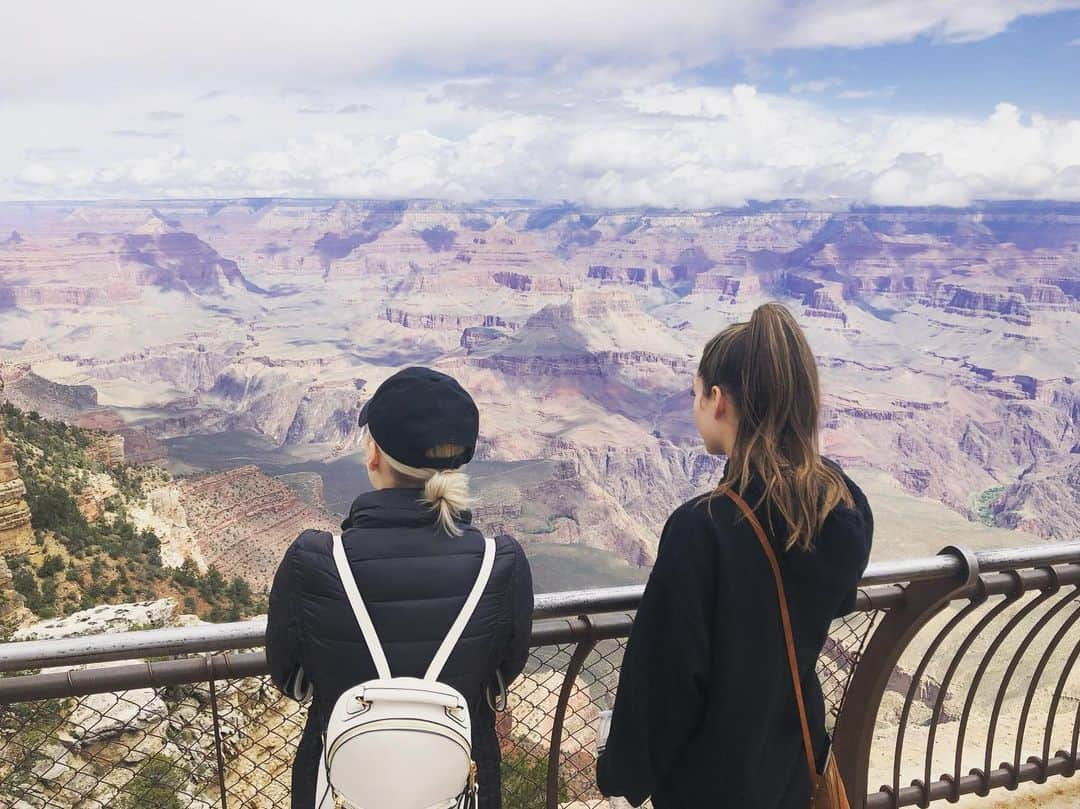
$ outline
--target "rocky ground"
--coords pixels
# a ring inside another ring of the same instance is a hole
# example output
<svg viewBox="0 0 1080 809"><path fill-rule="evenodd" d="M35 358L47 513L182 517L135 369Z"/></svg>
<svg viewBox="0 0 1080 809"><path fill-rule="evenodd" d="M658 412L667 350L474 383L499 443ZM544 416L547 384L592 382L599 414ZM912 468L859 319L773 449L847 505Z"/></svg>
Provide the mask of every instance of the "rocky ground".
<svg viewBox="0 0 1080 809"><path fill-rule="evenodd" d="M0 747L0 803L31 809L51 807L217 807L213 719L206 685L163 688L145 688L19 705L0 711L0 721L5 727L5 741ZM303 722L296 705L280 696L266 680L254 678L220 683L217 696L227 783L233 800L250 801L246 805L272 807L287 799L292 749ZM194 616L179 614L175 600L99 607L61 619L29 625L19 632L16 639L69 637L82 634L174 626L193 626L201 622Z"/></svg>

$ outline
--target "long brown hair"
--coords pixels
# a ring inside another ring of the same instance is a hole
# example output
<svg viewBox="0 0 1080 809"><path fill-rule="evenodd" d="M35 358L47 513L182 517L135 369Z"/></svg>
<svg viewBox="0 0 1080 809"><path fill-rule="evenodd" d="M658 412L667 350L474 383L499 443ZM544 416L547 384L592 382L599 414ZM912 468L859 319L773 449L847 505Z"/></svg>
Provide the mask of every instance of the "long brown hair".
<svg viewBox="0 0 1080 809"><path fill-rule="evenodd" d="M755 509L765 501L777 511L787 527L787 549L797 545L808 551L830 511L839 504L853 506L852 497L839 471L821 461L818 431L820 392L815 359L804 333L789 310L779 303L769 303L756 308L749 322L732 324L711 339L705 348L698 369L705 395L716 385L733 401L738 419L737 433L718 494L729 486L743 496L751 479L756 477L764 485L764 492ZM770 530L773 509L769 509Z"/></svg>

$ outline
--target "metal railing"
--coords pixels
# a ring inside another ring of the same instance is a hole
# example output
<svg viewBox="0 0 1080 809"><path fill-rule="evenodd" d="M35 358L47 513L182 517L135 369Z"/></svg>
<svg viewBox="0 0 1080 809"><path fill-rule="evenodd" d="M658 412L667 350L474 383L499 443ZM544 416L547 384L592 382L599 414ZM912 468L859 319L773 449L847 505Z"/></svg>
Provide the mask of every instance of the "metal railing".
<svg viewBox="0 0 1080 809"><path fill-rule="evenodd" d="M1035 782L1076 772L1080 712L1080 542L976 553L950 547L936 557L870 566L860 586L855 612L834 623L818 665L840 768L855 805L873 809L916 805ZM265 807L287 805L289 770L306 709L280 696L269 681L262 647L265 618L238 623L2 644L0 654L0 805L18 807L107 807L111 809ZM537 596L531 659L497 721L503 755L502 785L506 809L605 806L594 786L595 716L613 703L622 655L642 588L628 587ZM1009 759L992 767L995 751L1008 748Z"/></svg>

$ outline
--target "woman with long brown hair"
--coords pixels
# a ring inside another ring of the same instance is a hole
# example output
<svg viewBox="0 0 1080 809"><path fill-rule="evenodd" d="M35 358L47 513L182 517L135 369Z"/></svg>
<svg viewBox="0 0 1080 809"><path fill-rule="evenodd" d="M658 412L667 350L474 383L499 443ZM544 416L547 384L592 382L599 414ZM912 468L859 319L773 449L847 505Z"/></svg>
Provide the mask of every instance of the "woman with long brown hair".
<svg viewBox="0 0 1080 809"><path fill-rule="evenodd" d="M609 737L598 764L598 785L605 795L624 796L636 807L651 795L655 809L806 809L812 786L809 757L820 774L828 754L824 699L814 668L832 620L853 609L857 584L868 561L873 530L872 513L860 489L819 452L820 393L814 356L800 327L786 307L772 303L756 308L749 322L731 324L706 344L694 383L693 418L708 452L729 458L719 487L680 506L669 518L624 657ZM795 650L789 661L777 584L769 556L777 558ZM802 707L796 697L794 680L801 682ZM754 519L744 513L739 502L748 504ZM760 540L754 522L764 528Z"/></svg>

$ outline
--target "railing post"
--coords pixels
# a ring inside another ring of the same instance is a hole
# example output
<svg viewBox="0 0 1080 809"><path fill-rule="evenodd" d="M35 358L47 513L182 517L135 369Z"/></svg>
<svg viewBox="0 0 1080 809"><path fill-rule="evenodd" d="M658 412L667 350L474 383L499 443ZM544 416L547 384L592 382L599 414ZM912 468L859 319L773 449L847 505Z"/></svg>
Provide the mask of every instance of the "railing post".
<svg viewBox="0 0 1080 809"><path fill-rule="evenodd" d="M853 807L859 809L865 806L870 756L878 710L890 678L902 654L916 634L946 605L960 592L972 586L979 577L979 564L974 554L966 549L950 546L939 553L957 557L965 564L965 570L962 579L916 581L906 586L904 602L889 610L870 640L855 670L834 734L834 755Z"/></svg>
<svg viewBox="0 0 1080 809"><path fill-rule="evenodd" d="M557 809L559 794L559 780L561 741L569 700L578 676L586 660L596 645L591 622L587 616L582 616L578 619L585 622L588 632L586 637L577 646L568 664L566 674L561 689L553 721L548 760L546 794L546 809Z"/></svg>
<svg viewBox="0 0 1080 809"><path fill-rule="evenodd" d="M213 730L219 790L221 809L227 809L227 795L225 779L225 773L220 726L220 718L219 714L212 656L205 657L213 726Z"/></svg>

